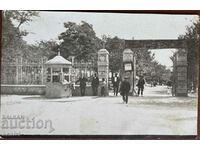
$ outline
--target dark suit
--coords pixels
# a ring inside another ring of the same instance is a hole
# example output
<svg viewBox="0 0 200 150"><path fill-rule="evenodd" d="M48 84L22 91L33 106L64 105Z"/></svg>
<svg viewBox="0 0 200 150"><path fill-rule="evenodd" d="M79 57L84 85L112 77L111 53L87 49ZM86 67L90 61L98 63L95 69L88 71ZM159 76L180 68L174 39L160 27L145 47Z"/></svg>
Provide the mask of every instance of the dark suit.
<svg viewBox="0 0 200 150"><path fill-rule="evenodd" d="M128 96L130 89L130 83L127 81L122 81L120 88L120 93L122 96L124 102L128 103Z"/></svg>
<svg viewBox="0 0 200 150"><path fill-rule="evenodd" d="M137 85L138 87L138 95L140 95L140 92L142 96L143 94L143 93L145 81L143 78L140 78Z"/></svg>
<svg viewBox="0 0 200 150"><path fill-rule="evenodd" d="M120 82L119 77L116 77L116 76L112 78L113 87L114 91L114 95L118 96L116 95L118 95L119 83Z"/></svg>
<svg viewBox="0 0 200 150"><path fill-rule="evenodd" d="M85 92L87 79L85 77L81 77L76 81L77 82L75 83L80 82L80 88L81 96L85 96Z"/></svg>
<svg viewBox="0 0 200 150"><path fill-rule="evenodd" d="M97 96L98 92L99 80L99 78L97 77L93 77L92 80L92 84L93 96Z"/></svg>

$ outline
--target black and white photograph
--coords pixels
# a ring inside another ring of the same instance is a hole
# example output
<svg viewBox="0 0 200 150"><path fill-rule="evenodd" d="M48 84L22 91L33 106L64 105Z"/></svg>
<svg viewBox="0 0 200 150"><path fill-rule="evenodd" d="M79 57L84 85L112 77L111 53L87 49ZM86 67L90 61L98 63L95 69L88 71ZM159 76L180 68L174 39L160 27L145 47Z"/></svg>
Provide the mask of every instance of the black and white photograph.
<svg viewBox="0 0 200 150"><path fill-rule="evenodd" d="M198 15L192 14L169 14L117 12L55 11L11 10L3 10L2 14L1 57L1 99L0 112L1 126L0 133L1 137L26 135L71 136L104 136L108 135L117 136L163 136L197 136L198 113L199 61L199 34L200 20Z"/></svg>

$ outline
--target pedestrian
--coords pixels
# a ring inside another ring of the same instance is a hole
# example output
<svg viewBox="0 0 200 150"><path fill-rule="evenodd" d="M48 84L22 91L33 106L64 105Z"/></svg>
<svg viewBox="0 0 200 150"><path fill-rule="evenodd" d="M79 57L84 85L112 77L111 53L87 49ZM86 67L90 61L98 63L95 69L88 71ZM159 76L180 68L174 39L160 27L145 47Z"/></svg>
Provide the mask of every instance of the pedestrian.
<svg viewBox="0 0 200 150"><path fill-rule="evenodd" d="M115 73L115 75L112 79L113 87L114 91L114 95L117 96L118 95L119 83L120 81L118 75L117 77L117 73Z"/></svg>
<svg viewBox="0 0 200 150"><path fill-rule="evenodd" d="M102 78L101 89L101 96L106 96L105 90L106 86L106 82L104 78Z"/></svg>
<svg viewBox="0 0 200 150"><path fill-rule="evenodd" d="M84 75L81 75L81 76L75 83L79 82L80 84L80 90L81 96L85 96L85 92L87 79L86 79Z"/></svg>
<svg viewBox="0 0 200 150"><path fill-rule="evenodd" d="M120 90L120 94L122 95L123 103L126 103L127 105L128 101L128 96L130 89L130 84L127 79L129 78L127 77L126 76L122 82L121 81Z"/></svg>
<svg viewBox="0 0 200 150"><path fill-rule="evenodd" d="M140 76L140 77L137 84L138 88L138 97L141 93L141 96L143 96L144 87L145 81L143 76Z"/></svg>
<svg viewBox="0 0 200 150"><path fill-rule="evenodd" d="M98 92L99 80L99 79L96 74L97 73L95 73L92 79L92 86L93 96L97 96Z"/></svg>

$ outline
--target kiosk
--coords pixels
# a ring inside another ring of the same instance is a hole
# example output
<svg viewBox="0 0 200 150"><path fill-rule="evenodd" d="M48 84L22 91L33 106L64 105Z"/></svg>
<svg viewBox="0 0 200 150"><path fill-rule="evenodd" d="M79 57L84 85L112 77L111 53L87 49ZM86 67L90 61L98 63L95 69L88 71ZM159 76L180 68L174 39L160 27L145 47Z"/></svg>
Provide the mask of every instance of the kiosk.
<svg viewBox="0 0 200 150"><path fill-rule="evenodd" d="M61 56L60 57L60 52L58 52L58 55L53 58L54 59L49 60L45 63L46 71L47 71L46 76L46 97L51 98L55 98L68 97L72 96L72 92L71 75L72 63Z"/></svg>

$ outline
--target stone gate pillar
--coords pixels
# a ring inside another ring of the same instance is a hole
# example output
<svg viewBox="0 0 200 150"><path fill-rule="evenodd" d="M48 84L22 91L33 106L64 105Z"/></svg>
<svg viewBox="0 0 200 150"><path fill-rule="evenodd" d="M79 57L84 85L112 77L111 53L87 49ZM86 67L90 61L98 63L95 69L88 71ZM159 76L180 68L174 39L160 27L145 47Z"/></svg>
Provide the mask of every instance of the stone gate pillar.
<svg viewBox="0 0 200 150"><path fill-rule="evenodd" d="M130 94L133 95L134 93L134 78L135 74L134 71L135 73L134 67L135 69L134 64L134 58L133 51L130 49L125 49L123 52L123 63L122 76L122 80L126 75L128 78L129 82L131 86Z"/></svg>
<svg viewBox="0 0 200 150"><path fill-rule="evenodd" d="M102 79L104 78L106 82L106 91L105 89L106 95L109 95L108 86L109 69L109 52L105 49L100 49L98 52L98 75L100 83L100 85L98 91L98 95L101 95Z"/></svg>
<svg viewBox="0 0 200 150"><path fill-rule="evenodd" d="M178 52L175 57L175 71L174 69L175 73L174 73L175 75L175 96L188 96L187 81L187 54L185 50L182 50Z"/></svg>

